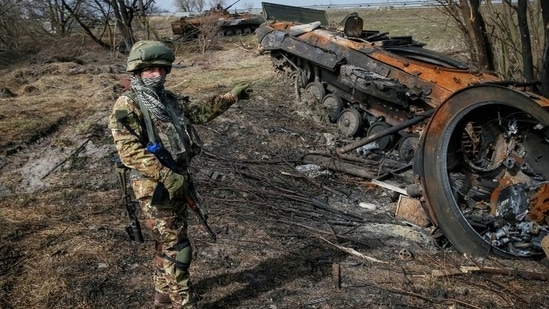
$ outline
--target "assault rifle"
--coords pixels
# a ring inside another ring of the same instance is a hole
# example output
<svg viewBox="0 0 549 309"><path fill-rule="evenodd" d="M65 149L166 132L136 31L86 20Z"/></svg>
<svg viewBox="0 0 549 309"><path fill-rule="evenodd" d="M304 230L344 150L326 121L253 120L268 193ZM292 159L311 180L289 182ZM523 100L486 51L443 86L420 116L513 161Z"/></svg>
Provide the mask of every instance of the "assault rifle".
<svg viewBox="0 0 549 309"><path fill-rule="evenodd" d="M208 224L207 219L207 214L198 206L199 201L190 172L188 173L176 163L170 153L159 145L151 143L147 145L147 150L155 155L155 156L161 163L163 165L171 169L174 172L186 176L185 183L186 186L184 195L185 201L190 209L198 216L200 222L206 229L213 241L216 241L217 237ZM152 198L152 204L155 204L163 199L167 191L162 183L158 183Z"/></svg>
<svg viewBox="0 0 549 309"><path fill-rule="evenodd" d="M187 186L187 190L188 194L184 196L188 205L198 216L199 220L206 229L210 235L213 241L216 241L216 235L209 226L207 222L207 214L203 210L203 209L198 206L198 196L197 196L193 181L189 173L189 176L186 182Z"/></svg>
<svg viewBox="0 0 549 309"><path fill-rule="evenodd" d="M114 162L119 181L122 191L122 198L128 215L130 220L130 224L126 227L126 231L131 241L134 241L139 243L143 243L144 241L140 225L138 218L136 214L136 209L135 205L139 202L133 201L127 189L126 174L128 169L121 161L119 157L117 156L112 159Z"/></svg>

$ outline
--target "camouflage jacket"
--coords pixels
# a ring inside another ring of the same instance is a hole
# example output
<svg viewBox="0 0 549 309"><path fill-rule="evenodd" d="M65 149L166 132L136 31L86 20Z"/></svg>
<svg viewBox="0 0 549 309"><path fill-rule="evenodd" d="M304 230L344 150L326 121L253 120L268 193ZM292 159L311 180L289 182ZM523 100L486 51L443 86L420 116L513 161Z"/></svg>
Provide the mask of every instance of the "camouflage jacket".
<svg viewBox="0 0 549 309"><path fill-rule="evenodd" d="M132 174L133 188L137 198L151 196L158 182L163 182L170 169L162 165L156 157L146 149L147 130L144 124L143 116L138 103L134 101L135 96L122 94L115 103L110 116L108 125L111 130L118 153L123 164L129 168L139 172L137 177ZM177 96L179 116L186 119L191 124L200 124L205 123L215 118L227 110L237 100L236 96L229 92L223 95L216 95L201 104L192 103L184 98ZM154 119L153 124L155 132L161 131L166 124ZM161 142L167 145L169 141L164 137ZM124 115L124 125L119 115ZM166 138L179 138L170 136Z"/></svg>

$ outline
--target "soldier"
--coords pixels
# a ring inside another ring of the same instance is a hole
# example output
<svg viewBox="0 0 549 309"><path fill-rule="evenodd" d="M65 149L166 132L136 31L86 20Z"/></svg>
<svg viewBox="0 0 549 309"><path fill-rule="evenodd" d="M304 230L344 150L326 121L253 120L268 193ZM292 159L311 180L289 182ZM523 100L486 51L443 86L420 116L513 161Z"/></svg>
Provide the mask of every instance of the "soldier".
<svg viewBox="0 0 549 309"><path fill-rule="evenodd" d="M225 111L234 103L245 95L248 84L239 84L226 94L213 96L210 100L201 104L194 104L164 88L166 75L170 73L175 57L173 51L161 42L144 40L135 43L130 52L127 61L127 71L132 73L130 81L131 89L120 96L115 103L109 121L116 148L123 164L131 169L131 176L133 191L140 204L146 228L152 232L156 246L154 281L155 293L154 306L159 307L173 305L173 308L195 308L196 304L192 296L188 270L191 262L192 250L187 234L187 205L184 201L188 192L187 184L189 177L187 173L190 161L200 150L199 139L192 125L210 121ZM158 149L168 153L172 160L162 160L158 153ZM166 194L158 194L164 187Z"/></svg>

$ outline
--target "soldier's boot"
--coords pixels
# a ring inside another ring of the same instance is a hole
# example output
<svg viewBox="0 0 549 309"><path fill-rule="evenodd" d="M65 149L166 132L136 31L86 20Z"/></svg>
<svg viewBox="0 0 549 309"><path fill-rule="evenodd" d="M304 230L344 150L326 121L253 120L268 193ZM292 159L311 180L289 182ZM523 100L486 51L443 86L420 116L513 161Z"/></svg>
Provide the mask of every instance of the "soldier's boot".
<svg viewBox="0 0 549 309"><path fill-rule="evenodd" d="M154 302L154 307L157 308L161 308L166 306L171 305L172 302L169 296L158 292L155 293Z"/></svg>
<svg viewBox="0 0 549 309"><path fill-rule="evenodd" d="M198 297L192 292L188 291L186 292L180 292L180 294L175 297L173 301L173 309L194 309L199 308L198 303L197 305L198 299Z"/></svg>
<svg viewBox="0 0 549 309"><path fill-rule="evenodd" d="M172 309L197 309L199 308L197 304L193 303L186 303L184 304L173 304Z"/></svg>

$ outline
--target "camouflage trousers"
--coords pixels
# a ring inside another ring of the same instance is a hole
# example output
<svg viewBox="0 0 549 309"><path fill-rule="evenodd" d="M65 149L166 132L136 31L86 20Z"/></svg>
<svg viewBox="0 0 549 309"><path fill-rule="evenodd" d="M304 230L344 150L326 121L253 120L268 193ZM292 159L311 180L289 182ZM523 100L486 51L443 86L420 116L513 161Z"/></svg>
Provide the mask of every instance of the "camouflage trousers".
<svg viewBox="0 0 549 309"><path fill-rule="evenodd" d="M146 227L152 234L155 241L156 253L153 262L155 271L153 276L155 292L169 296L172 302L174 308L194 308L194 302L191 291L191 286L188 269L191 262L192 252L191 245L187 236L187 219L188 211L182 197L173 200L166 199L159 205L151 205L152 197L140 197L140 203L145 220L144 221Z"/></svg>

